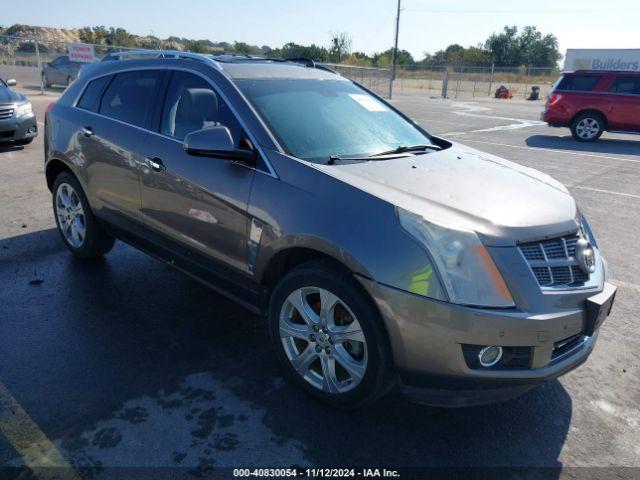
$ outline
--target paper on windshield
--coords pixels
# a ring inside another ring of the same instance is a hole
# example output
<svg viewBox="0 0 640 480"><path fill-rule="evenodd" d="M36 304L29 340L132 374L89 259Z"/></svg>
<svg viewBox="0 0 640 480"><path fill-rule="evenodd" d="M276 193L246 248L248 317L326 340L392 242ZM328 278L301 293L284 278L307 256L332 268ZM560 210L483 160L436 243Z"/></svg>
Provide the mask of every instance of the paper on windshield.
<svg viewBox="0 0 640 480"><path fill-rule="evenodd" d="M349 94L349 96L367 110L373 112L380 112L388 110L384 105L373 98L367 95L361 94Z"/></svg>

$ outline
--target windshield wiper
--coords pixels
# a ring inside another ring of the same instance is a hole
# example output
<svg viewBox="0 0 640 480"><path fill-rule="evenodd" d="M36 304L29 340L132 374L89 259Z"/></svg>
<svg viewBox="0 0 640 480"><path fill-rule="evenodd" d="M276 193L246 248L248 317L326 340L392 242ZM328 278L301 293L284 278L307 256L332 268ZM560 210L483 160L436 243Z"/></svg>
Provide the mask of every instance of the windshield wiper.
<svg viewBox="0 0 640 480"><path fill-rule="evenodd" d="M431 145L420 145L404 146L400 146L394 149L377 153L370 155L370 157L374 157L387 155L404 153L409 152L416 151L433 150L438 151L442 149L439 146L430 144Z"/></svg>
<svg viewBox="0 0 640 480"><path fill-rule="evenodd" d="M364 160L369 160L371 159L367 156L353 157L342 157L338 155L331 155L328 160L327 163L328 165L332 165L336 163L337 161Z"/></svg>

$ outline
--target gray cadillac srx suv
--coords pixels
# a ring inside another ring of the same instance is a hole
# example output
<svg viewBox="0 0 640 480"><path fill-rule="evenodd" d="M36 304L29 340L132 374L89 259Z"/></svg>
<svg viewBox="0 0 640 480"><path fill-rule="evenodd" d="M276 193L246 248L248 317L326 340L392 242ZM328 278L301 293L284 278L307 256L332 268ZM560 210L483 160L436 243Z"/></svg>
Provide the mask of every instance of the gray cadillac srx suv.
<svg viewBox="0 0 640 480"><path fill-rule="evenodd" d="M576 367L587 360L614 299L615 287L606 282L606 265L587 222L564 186L543 173L432 135L365 88L313 62L166 52L132 52L133 58L90 64L45 114L45 171L61 240L76 257L89 258L108 253L117 238L143 249L266 318L265 326L286 377L312 395L336 407L355 408L379 398L397 384L414 400L433 405L460 406L508 399Z"/></svg>

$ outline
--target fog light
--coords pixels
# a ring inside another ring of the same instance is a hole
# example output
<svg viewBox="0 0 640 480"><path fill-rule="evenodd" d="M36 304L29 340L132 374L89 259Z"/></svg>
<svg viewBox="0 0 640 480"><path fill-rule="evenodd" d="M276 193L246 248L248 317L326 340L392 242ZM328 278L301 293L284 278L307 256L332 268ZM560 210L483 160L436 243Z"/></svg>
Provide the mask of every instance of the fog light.
<svg viewBox="0 0 640 480"><path fill-rule="evenodd" d="M486 346L480 350L478 356L480 363L483 367L491 367L495 365L499 362L502 357L503 352L502 347L498 346Z"/></svg>

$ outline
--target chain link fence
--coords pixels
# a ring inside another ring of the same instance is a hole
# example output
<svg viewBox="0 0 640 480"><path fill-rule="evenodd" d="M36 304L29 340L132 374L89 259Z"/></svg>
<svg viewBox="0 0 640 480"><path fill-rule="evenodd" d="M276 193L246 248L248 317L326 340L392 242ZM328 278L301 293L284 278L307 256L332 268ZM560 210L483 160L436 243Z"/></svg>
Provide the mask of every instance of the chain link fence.
<svg viewBox="0 0 640 480"><path fill-rule="evenodd" d="M4 36L0 35L0 79L16 79L19 89L30 91L43 91L50 88L59 90L75 79L82 64L67 61L62 63L58 68L52 68L47 65L59 57L68 55L69 42L27 37ZM130 50L134 48L108 45L94 45L95 56L97 61L109 52L116 51ZM47 79L47 73L51 78Z"/></svg>
<svg viewBox="0 0 640 480"><path fill-rule="evenodd" d="M383 97L388 98L390 91L390 83L391 73L389 69L370 67L354 66L342 64L324 64L346 77L358 83L368 89Z"/></svg>
<svg viewBox="0 0 640 480"><path fill-rule="evenodd" d="M524 99L529 97L532 86L540 87L540 98L544 98L555 82L559 73L557 69L544 67L512 67L468 66L460 65L458 66L441 66L424 69L413 67L398 69L394 86L394 92L415 93L423 93L430 96L440 96L446 98L468 98L494 96L496 89L503 85L508 88L514 98Z"/></svg>
<svg viewBox="0 0 640 480"><path fill-rule="evenodd" d="M527 98L533 85L540 87L540 98L545 98L558 75L558 70L550 68L524 67L500 67L455 65L436 66L427 68L418 65L410 66L398 66L391 90L391 71L387 68L368 67L329 63L324 65L355 81L381 96L388 98L392 92L396 93L449 98L469 98L493 96L496 89L503 84L509 89L514 98ZM55 59L68 53L68 41L64 41L30 37L0 36L0 78L7 79L12 78L16 80L20 89L36 92L51 88L60 90L76 77L81 65L69 62L57 71L47 65ZM96 60L100 59L108 52L130 50L134 48L109 45L94 45Z"/></svg>

